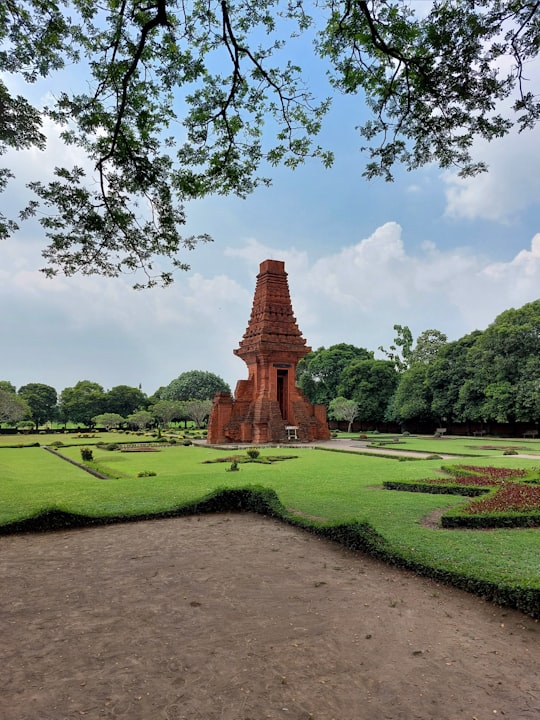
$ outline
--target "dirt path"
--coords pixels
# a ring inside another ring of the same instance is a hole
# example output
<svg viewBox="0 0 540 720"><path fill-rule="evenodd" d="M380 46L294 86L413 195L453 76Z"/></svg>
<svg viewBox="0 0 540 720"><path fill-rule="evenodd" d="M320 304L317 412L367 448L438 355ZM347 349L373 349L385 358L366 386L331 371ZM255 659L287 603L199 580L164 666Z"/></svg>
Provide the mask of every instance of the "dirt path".
<svg viewBox="0 0 540 720"><path fill-rule="evenodd" d="M540 623L517 612L500 609L467 594L388 567L265 517L227 514L137 523L39 535L0 537L0 599L2 635L0 649L0 717L4 720L62 720L114 718L129 720L363 720L486 720L502 716L508 720L535 720L540 717Z"/></svg>

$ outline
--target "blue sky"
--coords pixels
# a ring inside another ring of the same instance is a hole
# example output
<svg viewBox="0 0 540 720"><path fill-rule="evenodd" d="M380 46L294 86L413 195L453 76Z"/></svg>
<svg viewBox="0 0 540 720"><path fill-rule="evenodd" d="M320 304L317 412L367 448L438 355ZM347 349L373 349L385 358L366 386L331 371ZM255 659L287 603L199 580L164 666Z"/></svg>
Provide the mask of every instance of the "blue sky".
<svg viewBox="0 0 540 720"><path fill-rule="evenodd" d="M267 258L285 260L295 315L308 344L314 348L344 341L373 350L393 343L393 324L409 325L415 337L425 329L438 329L454 340L475 329L484 329L502 311L540 298L540 130L512 136L490 144L479 143L475 152L491 166L489 174L463 182L453 173L430 167L411 173L399 171L393 184L361 178L366 157L359 152L362 140L354 128L363 118L361 98L338 98L327 120L321 142L335 151L335 165L327 171L315 160L294 171L273 169L273 187L259 189L245 200L218 196L187 205L187 233L210 232L215 242L199 246L185 257L192 270L177 274L173 287L140 292L130 289L134 278L62 277L47 281L40 272L43 237L37 224L24 224L15 237L0 243L0 302L2 309L2 352L0 356L0 377L19 387L29 382L44 382L60 391L82 379L98 382L107 390L118 384L139 385L149 394L187 370L200 369L218 373L232 386L247 375L245 365L233 355L248 323L258 265ZM6 156L18 175L18 181L0 199L3 209L20 206L25 180L46 177L51 167L68 157L77 160L73 150L63 148L48 125L49 144L46 153L33 150ZM540 79L538 66L529 75ZM43 99L50 89L42 84Z"/></svg>

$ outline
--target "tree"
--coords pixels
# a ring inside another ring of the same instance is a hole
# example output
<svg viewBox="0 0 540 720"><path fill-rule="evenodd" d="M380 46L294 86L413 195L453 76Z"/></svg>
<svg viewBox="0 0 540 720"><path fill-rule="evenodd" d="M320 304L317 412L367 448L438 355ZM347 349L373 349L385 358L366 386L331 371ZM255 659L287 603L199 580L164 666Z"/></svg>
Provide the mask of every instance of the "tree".
<svg viewBox="0 0 540 720"><path fill-rule="evenodd" d="M438 330L434 329L429 329L420 333L418 337L414 348L411 353L410 358L410 363L422 363L428 365L434 361L447 342L447 335Z"/></svg>
<svg viewBox="0 0 540 720"><path fill-rule="evenodd" d="M428 365L426 381L429 387L432 397L431 406L433 414L442 422L463 419L463 407L460 400L460 392L469 377L468 353L470 349L474 345L481 334L480 330L476 331L454 342L448 343L442 346L435 357Z"/></svg>
<svg viewBox="0 0 540 720"><path fill-rule="evenodd" d="M138 388L131 387L126 385L120 385L114 387L106 393L106 403L108 412L120 414L125 417L137 410L146 407L147 403L146 395Z"/></svg>
<svg viewBox="0 0 540 720"><path fill-rule="evenodd" d="M184 407L184 411L188 418L194 421L199 429L202 424L208 417L213 406L212 400L200 400L192 399L183 403Z"/></svg>
<svg viewBox="0 0 540 720"><path fill-rule="evenodd" d="M348 423L348 432L351 432L352 424L358 413L358 405L355 401L347 399L343 397L337 397L330 401L328 408L328 417L337 420L346 420Z"/></svg>
<svg viewBox="0 0 540 720"><path fill-rule="evenodd" d="M73 91L60 92L47 109L33 106L30 93L13 95L4 79L0 81L0 152L44 146L43 118L50 118L61 127L63 141L76 147L88 160L76 167L56 167L54 180L29 184L36 195L22 214L23 219L38 212L50 244L45 248L46 274L100 273L111 276L140 269L146 276L145 285L172 282L172 272L153 270L154 258L163 256L180 270L188 266L177 254L209 239L206 235L182 237L180 229L185 222L183 202L213 193L245 195L269 178L261 176L261 166L281 163L294 167L312 155L331 165L332 153L315 144L329 100L316 100L302 69L287 59L286 46L306 31L315 37L314 52L325 59L334 89L349 94L362 92L372 116L360 129L372 156L364 175L391 178L394 164L403 163L408 170L436 161L441 167L461 166L462 175L472 175L486 168L470 156L474 138L491 139L505 135L515 124L521 131L533 127L540 116L539 98L527 80L525 66L539 54L538 2L531 0L451 0L433 3L417 17L409 3L392 0L324 0L311 15L301 1L263 0L255 5L225 0L205 4L158 0L145 3L111 0L6 0L0 12L0 73L26 87L41 78L50 78L67 65L80 68L84 78ZM0 238L15 231L16 221L1 215ZM0 190L4 188L12 173L7 167L0 171ZM181 141L172 130L183 125Z"/></svg>
<svg viewBox="0 0 540 720"><path fill-rule="evenodd" d="M434 161L441 167L459 166L461 176L471 176L486 169L486 165L471 158L471 147L476 137L490 140L505 135L515 124L521 130L533 127L540 117L540 105L535 89L527 85L525 67L530 60L538 55L540 32L538 22L539 3L535 0L515 2L511 0L452 0L431 3L425 17L416 17L409 3L389 0L347 2L329 1L332 17L323 34L323 49L333 62L337 72L333 80L338 88L350 94L363 89L373 117L361 128L361 133L371 144L372 161L365 170L368 177L379 176L391 179L394 163L402 163L410 170Z"/></svg>
<svg viewBox="0 0 540 720"><path fill-rule="evenodd" d="M142 430L151 425L154 421L154 417L152 413L147 410L141 410L131 414L126 418L126 420L130 426L135 426L137 429Z"/></svg>
<svg viewBox="0 0 540 720"><path fill-rule="evenodd" d="M342 371L353 361L373 358L373 353L363 348L359 348L350 344L340 343L326 348L322 347L315 351L310 353L300 360L297 366L297 384L312 404L327 404L338 395L338 386L340 382Z"/></svg>
<svg viewBox="0 0 540 720"><path fill-rule="evenodd" d="M534 381L540 381L540 364L537 359L540 355L540 299L527 304L518 309L509 309L500 314L479 336L467 354L468 377L460 396L464 415L469 419L494 420L500 422L527 421L534 420L529 411L534 405L534 398L530 396L531 388L534 393Z"/></svg>
<svg viewBox="0 0 540 720"><path fill-rule="evenodd" d="M182 402L174 400L161 400L149 407L149 410L161 426L166 426L174 420L182 419L184 415L184 408Z"/></svg>
<svg viewBox="0 0 540 720"><path fill-rule="evenodd" d="M106 397L103 388L100 384L87 380L83 380L78 382L72 387L65 388L60 395L60 409L64 421L70 421L81 424L87 427L93 427L93 417L106 411Z"/></svg>
<svg viewBox="0 0 540 720"><path fill-rule="evenodd" d="M427 381L427 367L419 362L403 373L400 380L392 401L393 415L391 419L403 425L413 421L425 422L433 419L431 408L431 393Z"/></svg>
<svg viewBox="0 0 540 720"><path fill-rule="evenodd" d="M398 374L392 361L379 359L355 360L343 370L338 390L341 395L355 401L357 405L357 413L356 418L362 422L381 422L385 420L387 407L395 391L399 378Z"/></svg>
<svg viewBox="0 0 540 720"><path fill-rule="evenodd" d="M57 392L53 387L39 383L30 383L19 388L18 395L27 403L30 408L30 416L35 425L36 430L44 423L54 418L57 408Z"/></svg>
<svg viewBox="0 0 540 720"><path fill-rule="evenodd" d="M530 356L524 364L523 371L515 387L515 408L516 416L521 421L538 423L540 420L540 357L536 356Z"/></svg>
<svg viewBox="0 0 540 720"><path fill-rule="evenodd" d="M200 400L213 399L218 392L230 392L229 386L222 378L215 374L207 371L192 370L183 373L166 387L161 390L161 399L166 400L173 400L184 401L196 399Z"/></svg>
<svg viewBox="0 0 540 720"><path fill-rule="evenodd" d="M395 366L399 372L403 372L410 366L412 355L413 336L408 326L403 326L396 324L392 327L396 333L393 346L392 344L387 352L381 345L379 348Z"/></svg>
<svg viewBox="0 0 540 720"><path fill-rule="evenodd" d="M4 381L0 381L0 390L6 391L11 393L14 394L16 393L16 388L10 381L2 380Z"/></svg>
<svg viewBox="0 0 540 720"><path fill-rule="evenodd" d="M121 414L116 413L107 412L98 415L92 418L92 425L104 427L108 430L118 427L125 422L125 418L120 415Z"/></svg>
<svg viewBox="0 0 540 720"><path fill-rule="evenodd" d="M0 423L6 423L11 426L22 420L26 417L30 416L31 412L28 402L14 393L4 389L0 388Z"/></svg>

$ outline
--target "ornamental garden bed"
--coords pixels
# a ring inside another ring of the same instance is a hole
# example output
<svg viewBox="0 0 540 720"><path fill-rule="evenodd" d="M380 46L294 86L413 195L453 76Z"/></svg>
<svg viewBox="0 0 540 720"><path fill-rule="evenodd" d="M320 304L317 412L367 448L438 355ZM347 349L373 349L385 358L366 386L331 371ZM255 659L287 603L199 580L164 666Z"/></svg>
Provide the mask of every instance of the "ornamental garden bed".
<svg viewBox="0 0 540 720"><path fill-rule="evenodd" d="M524 469L459 465L442 469L447 477L431 478L418 481L384 482L385 489L428 493L453 494L469 496L484 496L469 502L467 505L451 509L441 516L441 525L445 528L489 528L512 527L540 527L540 475L537 469L528 472Z"/></svg>

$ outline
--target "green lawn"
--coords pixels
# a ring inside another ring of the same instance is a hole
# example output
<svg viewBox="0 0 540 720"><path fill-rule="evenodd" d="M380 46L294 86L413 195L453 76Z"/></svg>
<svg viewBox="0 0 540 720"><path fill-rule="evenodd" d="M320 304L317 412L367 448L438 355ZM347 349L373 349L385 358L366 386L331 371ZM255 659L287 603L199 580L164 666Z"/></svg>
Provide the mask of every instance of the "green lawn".
<svg viewBox="0 0 540 720"><path fill-rule="evenodd" d="M33 516L44 510L53 508L96 517L158 513L201 498L219 487L263 486L274 490L283 504L304 516L315 516L322 523L348 523L353 520L369 523L387 542L393 554L420 565L489 582L503 583L540 592L539 529L523 529L479 531L433 529L420 521L435 511L470 502L464 497L390 491L382 489L382 481L400 479L418 480L438 474L442 465L469 462L461 458L446 460L420 460L404 462L374 456L290 448L262 450L262 454L286 455L295 454L297 458L269 465L257 463L241 464L239 472L226 472L231 463L204 463L227 454L207 447L164 446L159 452L124 453L93 448L95 464L119 478L100 480L40 448L0 449L0 525ZM492 458L475 458L474 464L532 468L536 465L534 460L511 456ZM67 457L80 461L80 446L60 448ZM135 477L141 471L155 471L156 477Z"/></svg>

